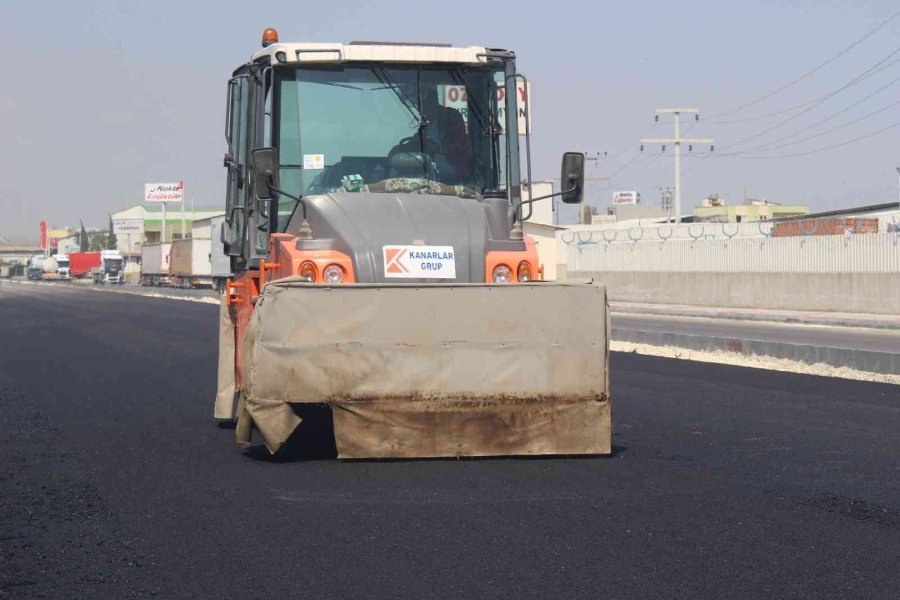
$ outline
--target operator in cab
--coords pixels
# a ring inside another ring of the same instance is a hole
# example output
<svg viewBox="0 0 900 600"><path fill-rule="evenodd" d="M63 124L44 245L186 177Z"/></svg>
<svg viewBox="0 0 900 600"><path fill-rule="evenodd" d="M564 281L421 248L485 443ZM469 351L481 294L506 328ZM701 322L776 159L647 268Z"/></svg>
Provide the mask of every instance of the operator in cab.
<svg viewBox="0 0 900 600"><path fill-rule="evenodd" d="M404 98L419 111L424 122L417 133L400 141L390 152L390 158L399 153L421 153L432 163L437 171L438 179L441 183L452 184L465 179L469 174L470 151L465 121L459 111L442 105L439 98L439 90L438 85L423 83L418 91L412 86L403 86ZM417 106L416 98L421 98L421 105ZM392 173L393 176L401 176L401 173Z"/></svg>

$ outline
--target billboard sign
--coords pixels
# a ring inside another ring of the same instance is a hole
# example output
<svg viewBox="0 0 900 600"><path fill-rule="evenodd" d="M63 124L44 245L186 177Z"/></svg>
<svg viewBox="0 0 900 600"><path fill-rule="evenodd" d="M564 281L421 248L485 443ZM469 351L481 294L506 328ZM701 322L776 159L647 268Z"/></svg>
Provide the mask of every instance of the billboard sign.
<svg viewBox="0 0 900 600"><path fill-rule="evenodd" d="M444 85L440 91L442 105L459 111L467 122L468 104L466 89L464 85ZM533 134L533 122L531 118L531 83L529 82L527 88L521 80L517 80L517 89L518 131L519 135L525 135L526 131L526 100L527 106L528 124ZM497 118L501 124L505 124L505 89L498 87L498 113Z"/></svg>
<svg viewBox="0 0 900 600"><path fill-rule="evenodd" d="M144 222L140 219L124 219L122 220L117 220L113 221L113 230L116 235L121 235L144 234Z"/></svg>
<svg viewBox="0 0 900 600"><path fill-rule="evenodd" d="M617 191L613 192L613 205L638 204L640 201L640 196L639 192L633 190L631 191Z"/></svg>
<svg viewBox="0 0 900 600"><path fill-rule="evenodd" d="M175 202L179 203L183 202L183 196L184 186L182 181L175 183L149 183L145 184L145 202Z"/></svg>
<svg viewBox="0 0 900 600"><path fill-rule="evenodd" d="M71 254L80 251L80 243L79 236L71 236L69 237L59 239L57 243L57 248L58 254Z"/></svg>
<svg viewBox="0 0 900 600"><path fill-rule="evenodd" d="M40 221L40 247L43 251L47 249L47 221Z"/></svg>

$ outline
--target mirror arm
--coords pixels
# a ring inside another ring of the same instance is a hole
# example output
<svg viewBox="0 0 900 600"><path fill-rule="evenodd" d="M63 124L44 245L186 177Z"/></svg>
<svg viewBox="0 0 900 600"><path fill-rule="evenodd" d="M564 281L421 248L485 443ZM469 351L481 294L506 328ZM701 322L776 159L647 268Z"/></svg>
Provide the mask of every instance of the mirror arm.
<svg viewBox="0 0 900 600"><path fill-rule="evenodd" d="M530 204L537 201L560 196L574 192L578 189L578 185L574 185L567 190L565 190L534 198L530 198L519 202L514 206L513 210L517 213L522 206L526 204Z"/></svg>
<svg viewBox="0 0 900 600"><path fill-rule="evenodd" d="M295 201L300 205L302 211L302 215L304 222L307 218L306 205L302 198L289 194L274 186L273 182L274 180L274 174L270 171L266 171L265 175L266 177L268 188L277 195L282 195Z"/></svg>

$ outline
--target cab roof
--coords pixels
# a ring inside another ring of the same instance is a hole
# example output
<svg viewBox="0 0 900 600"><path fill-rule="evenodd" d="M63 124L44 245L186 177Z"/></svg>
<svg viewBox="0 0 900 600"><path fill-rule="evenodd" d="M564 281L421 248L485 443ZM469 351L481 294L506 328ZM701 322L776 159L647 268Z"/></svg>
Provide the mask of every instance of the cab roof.
<svg viewBox="0 0 900 600"><path fill-rule="evenodd" d="M284 43L276 42L254 53L251 60L255 62L268 58L272 64L365 62L485 64L493 58L512 58L514 53L503 50L491 49L478 46L456 47L444 44L419 44L384 42L316 43Z"/></svg>

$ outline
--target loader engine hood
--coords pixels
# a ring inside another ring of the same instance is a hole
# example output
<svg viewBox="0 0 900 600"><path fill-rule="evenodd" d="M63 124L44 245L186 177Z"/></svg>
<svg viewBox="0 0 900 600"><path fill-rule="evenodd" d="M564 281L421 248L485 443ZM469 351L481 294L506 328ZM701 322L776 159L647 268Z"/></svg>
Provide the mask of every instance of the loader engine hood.
<svg viewBox="0 0 900 600"><path fill-rule="evenodd" d="M468 282L481 283L485 281L485 252L498 244L491 241L491 221L497 221L507 209L507 202L454 196L411 193L370 193L348 192L304 197L315 241L300 241L297 246L312 249L334 249L352 257L357 282L365 283L401 282L396 278L385 276L385 246L449 246L453 248L456 278L404 278L404 282ZM298 209L294 214L287 233L298 232L302 217ZM504 249L525 249L524 243L507 242L500 242Z"/></svg>

